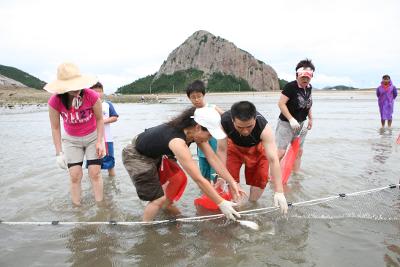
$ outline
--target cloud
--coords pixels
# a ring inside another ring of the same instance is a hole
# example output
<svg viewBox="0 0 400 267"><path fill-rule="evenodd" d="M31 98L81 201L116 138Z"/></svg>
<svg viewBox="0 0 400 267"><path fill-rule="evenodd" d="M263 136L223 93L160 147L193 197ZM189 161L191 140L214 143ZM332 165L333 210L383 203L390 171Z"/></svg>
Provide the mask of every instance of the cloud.
<svg viewBox="0 0 400 267"><path fill-rule="evenodd" d="M171 52L195 31L203 29L228 40L270 65L279 73L292 73L296 63L306 57L313 59L321 79L316 76L315 82L325 86L336 81L351 82L355 86L373 86L383 73L391 73L394 81L400 81L400 54L398 50L400 19L396 12L400 9L400 2L396 0L356 0L350 1L344 0L320 1L316 0L300 1L295 0L267 1L256 0L249 2L233 0L204 0L200 5L193 1L174 0L166 1L151 0L145 1L133 1L117 0L111 1L77 0L61 1L43 0L31 1L17 0L9 1L5 0L0 2L0 64L13 66L33 74L44 80L49 80L57 65L64 61L72 61L79 65L82 71L96 74L109 83L109 88L116 88L143 76L154 73Z"/></svg>
<svg viewBox="0 0 400 267"><path fill-rule="evenodd" d="M158 71L158 65L155 69L155 66L144 66L140 67L129 68L124 70L117 74L101 73L97 75L99 79L102 83L104 87L106 93L112 93L116 91L119 87L130 83L140 78L142 78L148 75L153 74Z"/></svg>

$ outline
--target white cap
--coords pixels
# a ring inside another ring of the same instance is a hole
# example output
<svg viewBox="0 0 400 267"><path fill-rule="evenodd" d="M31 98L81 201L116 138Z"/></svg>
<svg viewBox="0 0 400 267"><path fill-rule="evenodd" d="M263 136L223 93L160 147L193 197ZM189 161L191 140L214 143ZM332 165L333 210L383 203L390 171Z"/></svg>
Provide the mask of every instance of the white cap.
<svg viewBox="0 0 400 267"><path fill-rule="evenodd" d="M204 107L202 108L197 108L194 113L194 120L200 125L208 129L209 133L215 138L218 139L223 139L227 137L225 133L222 129L221 122L221 117L219 113L217 112L215 108L211 107Z"/></svg>

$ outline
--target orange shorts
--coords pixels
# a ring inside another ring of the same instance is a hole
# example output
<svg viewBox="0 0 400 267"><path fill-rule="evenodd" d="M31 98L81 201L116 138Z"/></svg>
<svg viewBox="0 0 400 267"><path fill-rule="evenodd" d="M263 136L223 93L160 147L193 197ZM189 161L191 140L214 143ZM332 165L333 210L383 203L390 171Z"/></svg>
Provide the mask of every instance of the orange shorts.
<svg viewBox="0 0 400 267"><path fill-rule="evenodd" d="M268 176L269 166L268 161L266 157L264 147L261 142L257 146L248 147L236 146L228 137L227 162L227 168L230 173L237 182L241 181L240 180L240 169L243 164L245 165L245 177L247 185L254 186L264 189L268 181Z"/></svg>

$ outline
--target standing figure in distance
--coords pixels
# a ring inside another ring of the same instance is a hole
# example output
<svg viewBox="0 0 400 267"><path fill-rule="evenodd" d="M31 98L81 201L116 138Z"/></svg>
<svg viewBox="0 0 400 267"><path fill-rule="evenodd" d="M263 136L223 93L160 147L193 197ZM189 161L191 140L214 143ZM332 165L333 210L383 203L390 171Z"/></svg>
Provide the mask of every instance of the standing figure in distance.
<svg viewBox="0 0 400 267"><path fill-rule="evenodd" d="M391 127L392 123L392 118L394 103L395 98L396 100L397 94L397 89L393 84L389 75L383 75L382 79L381 84L376 90L376 96L377 94L379 108L381 119L381 125L383 129L385 126L385 121L387 121L387 124L389 128Z"/></svg>

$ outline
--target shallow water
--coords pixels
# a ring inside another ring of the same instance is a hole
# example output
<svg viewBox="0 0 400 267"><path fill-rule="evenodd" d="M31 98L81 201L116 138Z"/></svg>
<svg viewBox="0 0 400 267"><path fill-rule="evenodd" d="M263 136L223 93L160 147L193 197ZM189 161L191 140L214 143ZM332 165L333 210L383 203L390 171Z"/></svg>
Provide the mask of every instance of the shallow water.
<svg viewBox="0 0 400 267"><path fill-rule="evenodd" d="M349 197L309 207L293 207L286 219L276 212L247 216L242 219L256 222L261 228L257 231L221 219L204 222L166 224L155 226L81 226L18 226L0 225L0 266L244 266L400 266L400 194L398 189L388 189L381 192L357 197ZM72 207L69 196L69 181L66 172L56 167L47 111L32 109L27 112L0 111L0 144L3 154L0 164L0 219L4 221L139 221L144 205L137 197L135 190L121 162L121 150L134 136L145 128L153 126L165 121L189 104L184 95L158 104L114 104L121 118L113 126L117 167L117 177L109 178L104 171L105 202L100 206L95 205L87 173L83 179L82 208ZM394 143L400 130L396 105L394 127L390 130L380 131L379 113L374 95L349 93L321 94L315 93L313 110L314 116L314 128L307 136L301 173L291 177L285 191L288 201L296 202L379 187L399 182L400 147ZM250 95L207 96L208 101L227 110L234 101L245 100L253 101L275 130L278 113L277 102L279 96ZM200 194L193 182L189 181L188 187L182 199L177 204L187 218L198 215L192 201ZM245 204L245 209L250 209L271 206L273 193L269 185L258 204ZM166 219L168 215L160 215L157 219Z"/></svg>

